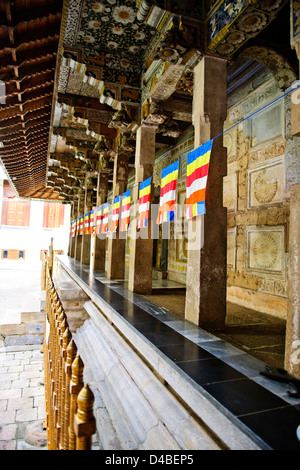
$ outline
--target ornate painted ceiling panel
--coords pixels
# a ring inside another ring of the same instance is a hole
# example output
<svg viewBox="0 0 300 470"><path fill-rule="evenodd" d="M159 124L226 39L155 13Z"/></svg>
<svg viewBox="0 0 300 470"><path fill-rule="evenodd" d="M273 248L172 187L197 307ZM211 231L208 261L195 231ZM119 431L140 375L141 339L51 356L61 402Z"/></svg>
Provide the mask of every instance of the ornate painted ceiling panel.
<svg viewBox="0 0 300 470"><path fill-rule="evenodd" d="M68 14L68 18L64 41L65 53L73 54L74 59L84 64L89 68L97 68L101 70L100 74L94 71L97 78L109 83L114 83L134 87L140 87L144 53L156 32L156 29L137 19L137 11L134 0L104 0L100 2L93 2L85 0L74 5L71 1Z"/></svg>
<svg viewBox="0 0 300 470"><path fill-rule="evenodd" d="M82 11L82 16L79 29L77 36L77 43L84 45L91 45L95 48L105 51L117 50L122 53L129 54L140 57L143 53L156 30L142 22L137 20L135 1L125 0L120 1L114 0L105 0L100 3L93 3L85 1Z"/></svg>
<svg viewBox="0 0 300 470"><path fill-rule="evenodd" d="M207 52L214 53L230 58L245 44L251 39L257 36L266 26L270 24L288 2L288 0L271 0L267 2L264 0L239 0L232 2L228 0L224 0L213 10L208 19L207 42Z"/></svg>

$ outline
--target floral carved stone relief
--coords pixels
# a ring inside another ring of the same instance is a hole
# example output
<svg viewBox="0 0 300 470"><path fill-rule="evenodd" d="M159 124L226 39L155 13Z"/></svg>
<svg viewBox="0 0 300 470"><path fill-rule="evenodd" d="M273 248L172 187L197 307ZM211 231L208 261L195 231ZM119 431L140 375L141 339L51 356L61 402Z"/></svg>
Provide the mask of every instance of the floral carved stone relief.
<svg viewBox="0 0 300 470"><path fill-rule="evenodd" d="M277 227L264 227L260 228L256 227L247 227L247 269L252 271L261 272L268 274L272 273L280 275L284 275L284 227L279 226Z"/></svg>

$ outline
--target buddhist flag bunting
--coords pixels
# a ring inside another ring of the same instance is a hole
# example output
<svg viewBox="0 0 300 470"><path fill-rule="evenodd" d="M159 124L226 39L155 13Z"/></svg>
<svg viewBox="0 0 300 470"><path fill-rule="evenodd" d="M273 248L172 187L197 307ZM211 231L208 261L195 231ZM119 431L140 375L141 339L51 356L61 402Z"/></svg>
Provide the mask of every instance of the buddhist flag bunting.
<svg viewBox="0 0 300 470"><path fill-rule="evenodd" d="M89 232L91 235L95 233L95 215L94 217L95 211L93 210L95 209L91 210L90 215L89 228Z"/></svg>
<svg viewBox="0 0 300 470"><path fill-rule="evenodd" d="M83 214L80 218L79 227L79 235L82 235L83 234L84 226L84 218Z"/></svg>
<svg viewBox="0 0 300 470"><path fill-rule="evenodd" d="M145 182L140 183L139 190L139 207L138 224L138 228L143 228L148 226L149 212L150 204L151 182L151 177L144 181Z"/></svg>
<svg viewBox="0 0 300 470"><path fill-rule="evenodd" d="M70 221L70 225L69 234L72 238L73 235L73 231L74 221Z"/></svg>
<svg viewBox="0 0 300 470"><path fill-rule="evenodd" d="M111 223L110 228L110 232L116 232L118 227L119 220L120 204L120 196L117 196L113 201L113 210Z"/></svg>
<svg viewBox="0 0 300 470"><path fill-rule="evenodd" d="M179 161L177 161L162 170L161 184L160 199L159 212L157 220L157 224L168 221L173 221L175 212L176 192L176 188L178 175Z"/></svg>
<svg viewBox="0 0 300 470"><path fill-rule="evenodd" d="M98 206L96 212L96 225L95 230L96 234L98 234L100 233L102 217L102 205L100 206Z"/></svg>
<svg viewBox="0 0 300 470"><path fill-rule="evenodd" d="M75 219L72 223L72 237L75 237L77 232L77 219Z"/></svg>
<svg viewBox="0 0 300 470"><path fill-rule="evenodd" d="M122 198L121 222L120 226L120 230L123 231L127 231L129 227L130 221L130 215L131 195L131 190L126 191L128 192L123 193Z"/></svg>
<svg viewBox="0 0 300 470"><path fill-rule="evenodd" d="M78 235L80 230L80 220L78 217L75 222L75 225L76 235Z"/></svg>
<svg viewBox="0 0 300 470"><path fill-rule="evenodd" d="M103 217L101 233L107 233L108 231L108 225L109 207L109 202L108 202L104 204L103 209Z"/></svg>
<svg viewBox="0 0 300 470"><path fill-rule="evenodd" d="M85 212L85 217L84 230L84 234L88 234L89 232L89 212L87 212L86 214Z"/></svg>
<svg viewBox="0 0 300 470"><path fill-rule="evenodd" d="M205 213L205 194L208 175L209 164L212 145L213 140L211 140L187 155L187 167L186 190L186 218L189 219L195 216Z"/></svg>

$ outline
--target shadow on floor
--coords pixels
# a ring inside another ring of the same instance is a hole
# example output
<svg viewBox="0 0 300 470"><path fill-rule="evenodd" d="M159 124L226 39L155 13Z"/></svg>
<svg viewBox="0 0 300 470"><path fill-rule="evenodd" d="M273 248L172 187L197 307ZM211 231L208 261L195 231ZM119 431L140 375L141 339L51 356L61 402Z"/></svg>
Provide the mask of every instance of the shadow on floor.
<svg viewBox="0 0 300 470"><path fill-rule="evenodd" d="M285 335L286 325L285 320L228 302L227 307L226 323L224 332L215 331L211 331L214 335L244 351L262 361L269 366L277 368L284 368ZM179 293L170 293L166 294L153 294L144 297L156 304L167 309L181 318L184 318L185 302L185 294Z"/></svg>

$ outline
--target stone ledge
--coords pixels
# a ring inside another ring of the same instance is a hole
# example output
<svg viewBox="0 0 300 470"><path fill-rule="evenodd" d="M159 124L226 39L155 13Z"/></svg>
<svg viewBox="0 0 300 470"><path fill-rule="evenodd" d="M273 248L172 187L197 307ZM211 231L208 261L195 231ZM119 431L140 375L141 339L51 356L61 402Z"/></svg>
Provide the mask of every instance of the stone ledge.
<svg viewBox="0 0 300 470"><path fill-rule="evenodd" d="M60 267L59 268L53 279L56 290L63 305L66 314L68 319L68 322L71 332L75 332L77 328L81 326L88 316L84 308L84 304L89 298L87 295L69 275L69 274Z"/></svg>
<svg viewBox="0 0 300 470"><path fill-rule="evenodd" d="M196 386L172 361L167 358L133 327L128 323L102 299L97 299L94 295L93 301L106 317L125 337L144 358L163 380L165 380L187 405L208 427L222 442L232 450L257 450L261 448L256 440L255 436L250 436L248 430L244 429L235 417L204 390L200 386ZM93 315L93 321L97 323L99 319L100 312ZM90 316L92 311L90 308L89 312Z"/></svg>
<svg viewBox="0 0 300 470"><path fill-rule="evenodd" d="M205 390L194 382L185 374L170 360L164 355L149 341L132 326L115 310L103 299L96 294L83 280L66 265L60 261L65 270L85 292L92 302L96 305L99 310L98 314L93 316L93 321L97 323L97 318L103 314L106 319L116 327L116 328L139 353L149 365L182 399L192 411L218 438L225 446L232 450L258 450L266 448L261 440L245 426L229 411L218 402Z"/></svg>
<svg viewBox="0 0 300 470"><path fill-rule="evenodd" d="M212 437L194 418L149 368L102 315L92 302L88 302L84 305L90 317L76 333L75 340L85 365L85 375L88 368L88 377L93 380L93 391L96 396L101 395L96 400L96 415L98 422L98 430L102 444L107 449L137 449L186 450L190 449L211 450L221 449Z"/></svg>

